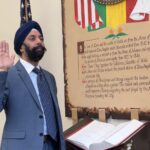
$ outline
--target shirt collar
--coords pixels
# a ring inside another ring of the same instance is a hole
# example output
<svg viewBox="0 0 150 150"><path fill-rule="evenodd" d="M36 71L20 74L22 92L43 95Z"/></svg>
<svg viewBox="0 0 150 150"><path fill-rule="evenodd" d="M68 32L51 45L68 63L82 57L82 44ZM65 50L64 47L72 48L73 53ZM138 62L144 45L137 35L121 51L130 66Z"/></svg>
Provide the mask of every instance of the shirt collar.
<svg viewBox="0 0 150 150"><path fill-rule="evenodd" d="M20 57L20 61L22 65L23 65L28 74L30 74L35 67L36 66L34 66L28 62L24 60L21 58ZM39 65L36 67L40 69Z"/></svg>

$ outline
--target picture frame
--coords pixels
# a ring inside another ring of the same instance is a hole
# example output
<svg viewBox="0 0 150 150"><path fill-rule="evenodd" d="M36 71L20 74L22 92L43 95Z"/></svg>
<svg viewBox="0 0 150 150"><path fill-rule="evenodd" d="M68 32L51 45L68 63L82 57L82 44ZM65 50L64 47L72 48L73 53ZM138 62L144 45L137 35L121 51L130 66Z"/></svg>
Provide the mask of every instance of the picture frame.
<svg viewBox="0 0 150 150"><path fill-rule="evenodd" d="M89 116L94 118L98 118L98 109L105 109L107 118L110 117L117 119L130 119L130 111L132 108L139 109L139 118L149 120L150 116L150 100L149 102L150 94L150 63L149 52L150 48L149 9L145 6L149 6L146 1L142 3L138 0L134 0L112 1L113 5L107 4L102 4L96 0L75 0L71 1L67 0L62 0L62 7L63 39L64 63L65 98L65 108L67 117L71 117L71 108L77 108L79 117ZM142 4L143 6L143 10L139 9Z"/></svg>

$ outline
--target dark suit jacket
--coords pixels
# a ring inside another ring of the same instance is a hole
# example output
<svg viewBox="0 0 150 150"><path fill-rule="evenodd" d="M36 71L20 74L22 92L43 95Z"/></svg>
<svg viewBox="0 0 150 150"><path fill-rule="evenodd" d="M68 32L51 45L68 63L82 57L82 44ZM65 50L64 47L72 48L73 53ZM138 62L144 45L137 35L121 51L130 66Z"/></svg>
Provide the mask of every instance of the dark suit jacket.
<svg viewBox="0 0 150 150"><path fill-rule="evenodd" d="M5 126L4 127L1 146L1 150L42 150L43 142L43 136L40 135L43 131L43 119L39 116L43 114L42 113L42 112L37 95L34 88L30 78L28 74L25 69L19 61L15 66L14 66L7 72L1 72L0 75L0 111L5 110L6 118ZM46 79L49 85L56 112L59 134L59 150L65 150L65 146L62 128L60 112L56 95L57 93L56 84L53 75L48 72L44 70L43 71Z"/></svg>

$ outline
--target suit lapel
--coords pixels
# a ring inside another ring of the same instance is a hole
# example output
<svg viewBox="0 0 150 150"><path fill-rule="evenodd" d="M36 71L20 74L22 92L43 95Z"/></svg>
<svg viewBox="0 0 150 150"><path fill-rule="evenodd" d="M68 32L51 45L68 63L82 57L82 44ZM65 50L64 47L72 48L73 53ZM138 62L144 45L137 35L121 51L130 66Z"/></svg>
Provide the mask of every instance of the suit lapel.
<svg viewBox="0 0 150 150"><path fill-rule="evenodd" d="M62 125L60 123L61 118L59 109L58 105L58 101L56 95L57 94L52 91L54 91L53 87L54 88L52 84L52 80L47 73L43 70L44 75L48 83L52 97L52 98L54 105L55 108L57 121L59 126L59 130L61 131Z"/></svg>
<svg viewBox="0 0 150 150"><path fill-rule="evenodd" d="M15 64L18 74L27 88L29 92L33 98L35 102L41 111L41 108L38 97L35 90L31 80L27 72L23 66L20 62L19 60L16 65Z"/></svg>
<svg viewBox="0 0 150 150"><path fill-rule="evenodd" d="M42 69L45 77L48 83L50 90L53 100L55 107L57 106L56 103L56 96L54 92L53 91L52 83L51 82L51 77L50 79L49 75L47 75L43 69Z"/></svg>
<svg viewBox="0 0 150 150"><path fill-rule="evenodd" d="M50 76L47 72L42 69L42 70L47 81L49 86L52 97L52 98L54 105L56 116L57 121L58 125L59 135L60 140L59 140L61 147L60 145L60 149L65 150L65 147L64 144L65 146L64 139L63 131L61 118L59 107L58 104L57 95L56 97L56 92L54 92L54 90L53 83L52 83L54 79L53 80L51 76L50 78Z"/></svg>

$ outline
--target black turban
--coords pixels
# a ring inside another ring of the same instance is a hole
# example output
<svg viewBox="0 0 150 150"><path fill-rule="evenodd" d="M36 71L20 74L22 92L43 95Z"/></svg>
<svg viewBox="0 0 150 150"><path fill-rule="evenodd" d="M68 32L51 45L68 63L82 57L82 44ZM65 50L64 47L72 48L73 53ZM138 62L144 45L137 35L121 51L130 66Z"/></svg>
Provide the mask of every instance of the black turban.
<svg viewBox="0 0 150 150"><path fill-rule="evenodd" d="M42 30L40 26L37 22L33 21L30 21L26 23L21 26L16 32L14 40L14 49L18 55L19 53L20 55L20 50L21 46L23 43L25 39L32 29L37 29L42 35L43 36Z"/></svg>

